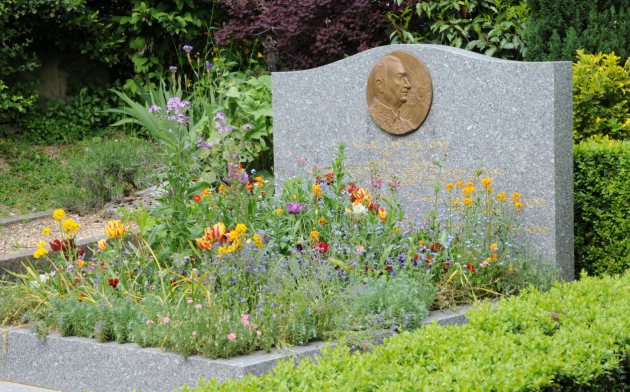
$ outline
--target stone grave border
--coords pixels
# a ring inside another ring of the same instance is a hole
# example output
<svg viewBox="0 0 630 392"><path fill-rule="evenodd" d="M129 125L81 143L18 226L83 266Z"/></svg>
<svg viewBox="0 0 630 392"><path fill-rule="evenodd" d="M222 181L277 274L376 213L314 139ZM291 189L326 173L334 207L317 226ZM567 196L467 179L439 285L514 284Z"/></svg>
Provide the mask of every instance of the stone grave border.
<svg viewBox="0 0 630 392"><path fill-rule="evenodd" d="M49 334L42 341L36 334L21 326L0 328L0 380L74 392L81 392L87 389L93 392L136 389L144 392L174 390L185 384L195 386L201 377L207 380L214 378L221 382L233 378L243 378L248 374L261 375L269 372L280 360L290 358L297 362L305 358L313 358L320 354L326 343L322 342L313 342L306 345L282 349L275 349L268 353L260 351L252 354L228 359L210 359L194 355L185 360L180 354L164 351L158 348L142 348L135 343L119 344L114 342L100 343L93 339L78 337L62 337L56 333ZM466 313L473 306L467 305L456 311L444 310L431 312L423 324L462 325L468 323Z"/></svg>

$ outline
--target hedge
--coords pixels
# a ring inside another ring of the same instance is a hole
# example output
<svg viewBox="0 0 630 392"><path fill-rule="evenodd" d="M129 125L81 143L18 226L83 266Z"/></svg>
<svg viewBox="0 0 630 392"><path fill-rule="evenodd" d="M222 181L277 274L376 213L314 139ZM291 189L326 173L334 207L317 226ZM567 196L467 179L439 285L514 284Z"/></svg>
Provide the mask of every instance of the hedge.
<svg viewBox="0 0 630 392"><path fill-rule="evenodd" d="M601 139L600 141L590 140L574 146L574 191L575 225L575 248L576 270L584 269L591 274L618 273L626 271L630 266L630 141L616 141Z"/></svg>
<svg viewBox="0 0 630 392"><path fill-rule="evenodd" d="M591 390L622 391L628 384L630 344L630 271L624 275L594 278L584 275L581 280L571 283L558 283L546 294L533 289L519 296L503 299L495 308L489 304L480 305L469 313L469 325L441 327L435 324L414 332L406 332L387 339L385 344L365 353L351 353L347 347L328 349L316 362L304 361L295 366L290 362L282 362L272 373L258 378L250 375L242 380L232 380L223 384L213 381L195 388L184 387L183 391L285 391L289 390L310 391L461 391L528 391Z"/></svg>

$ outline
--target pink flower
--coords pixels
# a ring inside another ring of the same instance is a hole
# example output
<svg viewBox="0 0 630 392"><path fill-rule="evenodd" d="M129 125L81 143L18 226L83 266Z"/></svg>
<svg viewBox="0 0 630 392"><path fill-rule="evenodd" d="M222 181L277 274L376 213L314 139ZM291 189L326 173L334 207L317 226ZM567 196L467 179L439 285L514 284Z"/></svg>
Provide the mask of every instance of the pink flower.
<svg viewBox="0 0 630 392"><path fill-rule="evenodd" d="M237 337L235 333L230 333L227 335L227 339L230 341L232 341L236 340Z"/></svg>
<svg viewBox="0 0 630 392"><path fill-rule="evenodd" d="M240 314L241 320L242 318L242 322L245 326L249 326L250 325L249 318L249 314Z"/></svg>
<svg viewBox="0 0 630 392"><path fill-rule="evenodd" d="M195 308L198 310L202 309L202 305L201 304L197 304L196 303Z"/></svg>
<svg viewBox="0 0 630 392"><path fill-rule="evenodd" d="M171 320L167 315L165 318L164 316L163 322L164 324L168 324Z"/></svg>
<svg viewBox="0 0 630 392"><path fill-rule="evenodd" d="M197 335L197 331L192 331L192 337L196 337Z"/></svg>
<svg viewBox="0 0 630 392"><path fill-rule="evenodd" d="M147 321L146 319L146 324L149 325L155 324L154 323L154 321L150 319L148 319Z"/></svg>
<svg viewBox="0 0 630 392"><path fill-rule="evenodd" d="M187 299L187 303L190 304L194 303L193 302L193 300L191 299Z"/></svg>

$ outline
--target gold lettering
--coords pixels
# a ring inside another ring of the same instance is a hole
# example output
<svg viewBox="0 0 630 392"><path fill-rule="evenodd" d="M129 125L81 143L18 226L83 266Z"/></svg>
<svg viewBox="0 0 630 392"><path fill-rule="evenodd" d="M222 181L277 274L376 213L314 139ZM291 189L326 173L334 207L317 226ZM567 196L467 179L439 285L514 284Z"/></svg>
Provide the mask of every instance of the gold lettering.
<svg viewBox="0 0 630 392"><path fill-rule="evenodd" d="M527 225L526 228L527 233L532 234L537 234L541 235L548 234L550 230L551 229L547 226L531 225Z"/></svg>

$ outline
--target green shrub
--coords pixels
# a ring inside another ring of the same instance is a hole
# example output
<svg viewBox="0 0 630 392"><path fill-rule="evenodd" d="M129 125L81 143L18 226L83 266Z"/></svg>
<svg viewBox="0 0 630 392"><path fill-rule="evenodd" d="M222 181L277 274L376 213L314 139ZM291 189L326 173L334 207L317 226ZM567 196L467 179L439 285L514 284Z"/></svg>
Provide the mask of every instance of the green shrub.
<svg viewBox="0 0 630 392"><path fill-rule="evenodd" d="M524 1L516 0L472 0L464 2L456 0L432 1L411 1L397 0L396 4L404 6L388 13L393 31L390 36L392 43L429 43L452 46L481 53L490 56L515 60L522 59L525 48L522 38L528 17L528 6Z"/></svg>
<svg viewBox="0 0 630 392"><path fill-rule="evenodd" d="M619 63L621 59L613 53L592 55L586 54L582 50L578 50L577 61L573 66L573 73L574 133L574 141L580 141L592 136L607 136L614 139L625 139L630 138L630 57L622 67Z"/></svg>
<svg viewBox="0 0 630 392"><path fill-rule="evenodd" d="M83 152L69 162L68 169L72 179L72 185L58 188L55 193L58 204L70 210L85 212L101 207L109 201L130 195L134 191L150 185L157 180L153 170L157 162L159 154L155 146L144 140L130 137L120 136L116 138L111 138L103 140L96 138L85 144Z"/></svg>
<svg viewBox="0 0 630 392"><path fill-rule="evenodd" d="M530 14L524 36L526 50L525 59L529 61L544 61L567 60L571 61L575 59L577 49L583 49L592 53L614 51L623 57L630 57L630 12L628 0L606 0L602 1L582 0L529 0Z"/></svg>
<svg viewBox="0 0 630 392"><path fill-rule="evenodd" d="M441 327L435 324L411 333L407 332L388 338L384 345L375 347L372 352L353 354L345 347L326 350L316 362L302 361L295 367L292 361L285 361L270 374L259 377L249 376L243 380L231 380L221 385L216 380L196 388L183 387L184 391L298 390L303 391L333 390L337 391L408 390L439 391L468 390L472 391L589 390L623 391L627 382L628 362L628 346L630 342L630 272L621 277L589 278L585 276L578 282L557 284L550 292L543 294L535 290L499 302L495 309L491 304L481 305L469 313L470 325Z"/></svg>
<svg viewBox="0 0 630 392"><path fill-rule="evenodd" d="M574 147L575 246L576 270L585 269L590 273L598 274L622 272L630 268L630 180L630 141L621 142L602 138L601 142L592 140L580 143Z"/></svg>

